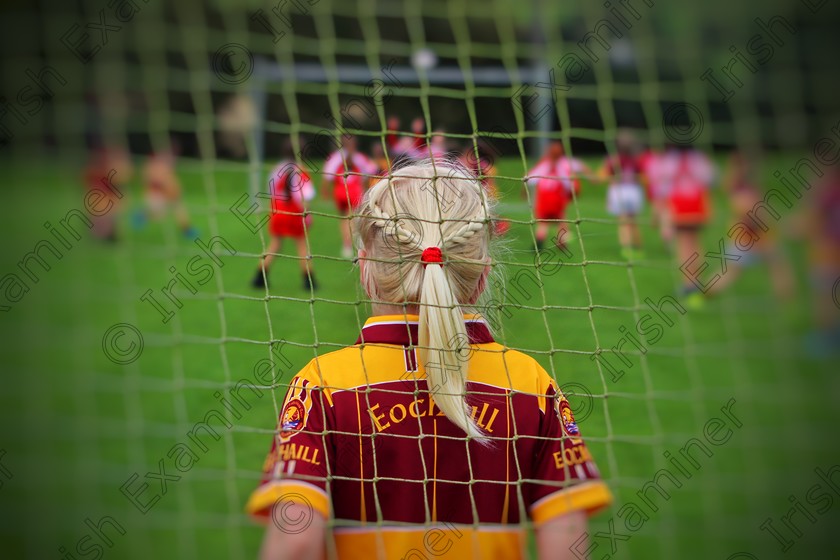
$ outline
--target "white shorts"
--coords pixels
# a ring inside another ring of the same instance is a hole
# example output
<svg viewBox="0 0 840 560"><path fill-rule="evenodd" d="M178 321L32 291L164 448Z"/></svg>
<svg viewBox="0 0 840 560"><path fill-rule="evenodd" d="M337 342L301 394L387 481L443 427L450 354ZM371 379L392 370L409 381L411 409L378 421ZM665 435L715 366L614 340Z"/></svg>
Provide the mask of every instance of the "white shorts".
<svg viewBox="0 0 840 560"><path fill-rule="evenodd" d="M609 186L607 194L607 211L611 214L616 216L620 215L637 214L642 210L644 202L644 194L642 189L639 185L630 183Z"/></svg>

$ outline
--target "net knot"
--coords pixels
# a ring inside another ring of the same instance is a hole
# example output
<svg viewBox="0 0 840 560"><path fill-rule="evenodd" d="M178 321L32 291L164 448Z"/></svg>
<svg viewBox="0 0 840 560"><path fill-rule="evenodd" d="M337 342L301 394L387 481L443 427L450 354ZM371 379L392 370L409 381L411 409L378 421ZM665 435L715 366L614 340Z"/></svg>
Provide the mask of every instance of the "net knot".
<svg viewBox="0 0 840 560"><path fill-rule="evenodd" d="M421 261L425 269L427 264L438 264L442 265L443 261L442 251L439 247L434 246L424 249L421 255Z"/></svg>

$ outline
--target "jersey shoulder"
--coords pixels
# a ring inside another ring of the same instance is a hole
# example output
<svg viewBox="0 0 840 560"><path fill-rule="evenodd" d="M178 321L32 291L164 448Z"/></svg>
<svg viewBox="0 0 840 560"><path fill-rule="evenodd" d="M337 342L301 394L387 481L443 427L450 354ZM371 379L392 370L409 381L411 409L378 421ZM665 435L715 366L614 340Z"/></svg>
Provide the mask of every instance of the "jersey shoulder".
<svg viewBox="0 0 840 560"><path fill-rule="evenodd" d="M411 357L412 350L386 345L367 344L350 346L318 356L309 362L298 375L329 392L351 389L362 386L399 381L412 364L422 372L424 367ZM542 397L558 392L557 385L552 378L534 358L524 353L494 342L475 345L469 364L469 381L489 385L518 393Z"/></svg>
<svg viewBox="0 0 840 560"><path fill-rule="evenodd" d="M343 157L341 151L335 151L330 154L325 161L323 169L323 174L333 174L337 171L339 167L343 162Z"/></svg>
<svg viewBox="0 0 840 560"><path fill-rule="evenodd" d="M552 380L550 376L532 356L497 343L477 345L477 351L473 354L470 364L470 380L485 383L512 390L519 393L525 393L538 396L545 395Z"/></svg>
<svg viewBox="0 0 840 560"><path fill-rule="evenodd" d="M344 390L378 382L389 380L394 369L392 350L388 353L389 348L378 348L374 345L353 345L317 356L307 364L308 374L318 381L318 385L329 391Z"/></svg>

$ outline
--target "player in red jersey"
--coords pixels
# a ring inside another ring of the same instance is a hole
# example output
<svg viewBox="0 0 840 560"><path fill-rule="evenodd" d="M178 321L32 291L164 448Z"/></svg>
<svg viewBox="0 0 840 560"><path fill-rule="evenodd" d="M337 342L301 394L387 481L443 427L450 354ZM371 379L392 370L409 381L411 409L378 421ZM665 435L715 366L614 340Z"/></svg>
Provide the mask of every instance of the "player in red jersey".
<svg viewBox="0 0 840 560"><path fill-rule="evenodd" d="M587 547L587 517L611 503L611 493L601 478L568 403L554 380L533 358L495 342L486 322L471 312L485 287L491 266L492 206L484 188L469 171L445 162L425 162L401 168L369 189L357 219L361 283L372 303L374 316L366 322L355 345L316 357L291 380L261 482L246 507L258 519L270 520L261 551L261 559L336 557L346 559L423 558L429 546L454 558L522 558L527 556L527 525L533 522L540 556L570 558ZM438 202L452 192L452 203L443 207Z"/></svg>
<svg viewBox="0 0 840 560"><path fill-rule="evenodd" d="M645 173L652 206L652 219L658 227L661 239L665 242L667 247L671 248L674 242L675 230L671 213L671 192L675 182L680 173L680 164L682 157L682 151L674 144L668 144L664 151L654 154L646 163Z"/></svg>
<svg viewBox="0 0 840 560"><path fill-rule="evenodd" d="M198 238L198 232L191 222L183 197L182 187L175 170L176 154L177 147L173 145L168 149L153 153L148 159L144 168L145 208L136 212L134 216L135 226L143 226L149 219L159 220L169 209L173 209L180 229L185 237L192 240Z"/></svg>
<svg viewBox="0 0 840 560"><path fill-rule="evenodd" d="M537 250L541 250L549 231L549 221L557 221L558 232L555 243L561 247L569 240L568 227L563 223L566 207L569 201L580 192L580 176L591 175L591 171L582 161L565 155L561 141L552 141L547 148L545 154L535 167L528 172L527 182L536 188L534 213L537 221L536 236Z"/></svg>
<svg viewBox="0 0 840 560"><path fill-rule="evenodd" d="M618 219L618 236L623 256L629 260L642 258L642 238L636 219L644 205L644 191L641 185L642 179L642 168L638 157L636 139L630 131L622 130L616 136L616 153L606 159L600 173L602 177L608 178L610 183L607 193L607 211Z"/></svg>
<svg viewBox="0 0 840 560"><path fill-rule="evenodd" d="M306 214L306 205L315 195L314 188L308 174L290 159L285 159L278 164L271 173L269 181L269 191L271 198L271 214L269 225L271 239L268 249L252 282L254 287L262 288L266 286L270 266L282 247L283 238L290 238L294 240L299 258L299 263L303 278L303 289L308 290L316 290L317 286L310 262L306 239L311 226L311 215Z"/></svg>
<svg viewBox="0 0 840 560"><path fill-rule="evenodd" d="M394 145L392 150L397 158L403 157L412 158L423 158L428 157L429 153L426 147L426 127L423 118L419 117L412 120L411 127L411 136L401 136Z"/></svg>
<svg viewBox="0 0 840 560"><path fill-rule="evenodd" d="M93 236L106 241L117 242L117 218L120 211L124 191L121 187L129 182L133 175L133 166L130 158L125 150L114 148L99 148L91 153L90 160L84 172L84 185L90 192L97 191L107 194L110 204L102 206L109 208L107 212L102 212L97 215L91 214Z"/></svg>
<svg viewBox="0 0 840 560"><path fill-rule="evenodd" d="M476 147L470 144L465 147L459 158L459 162L479 179L486 190L489 198L494 201L499 200L499 192L496 182L497 171L492 159L489 155L489 151L481 141ZM500 236L506 234L510 228L510 222L503 219L493 219L494 233Z"/></svg>
<svg viewBox="0 0 840 560"><path fill-rule="evenodd" d="M401 124L399 117L393 115L387 119L387 132L385 137L387 150L392 153L395 150L399 140L398 134Z"/></svg>
<svg viewBox="0 0 840 560"><path fill-rule="evenodd" d="M448 151L447 148L446 135L445 130L440 128L433 131L431 139L428 145L428 151L424 155L424 157L430 157L434 159L442 159L446 157Z"/></svg>
<svg viewBox="0 0 840 560"><path fill-rule="evenodd" d="M643 179L643 184L646 200L652 203L653 199L653 188L650 177L655 166L656 159L658 155L656 151L649 147L647 147L642 150L638 157L638 162Z"/></svg>
<svg viewBox="0 0 840 560"><path fill-rule="evenodd" d="M361 202L368 180L378 172L377 165L366 156L357 150L357 142L354 136L342 136L342 148L329 156L324 166L322 188L326 197L330 184L333 198L339 213L342 217L340 227L342 238L342 257L347 258L352 257L352 243L350 223L350 216Z"/></svg>
<svg viewBox="0 0 840 560"><path fill-rule="evenodd" d="M728 195L732 212L733 224L728 231L733 235L727 245L726 254L739 257L728 264L726 272L710 286L710 294L721 292L736 281L744 269L762 261L766 262L776 297L781 301L789 302L795 294L795 276L776 229L763 230L750 218L765 196L760 184L759 152L753 149L739 149L732 153L723 183Z"/></svg>
<svg viewBox="0 0 840 560"><path fill-rule="evenodd" d="M705 154L691 147L681 146L675 151L675 165L673 182L670 188L668 203L668 210L674 229L677 262L682 266L691 266L692 271L696 265L690 265L703 253L700 240L702 230L711 218L711 203L709 197L709 191L715 176L714 166ZM689 306L698 307L703 304L703 298L698 287L686 274L681 292Z"/></svg>
<svg viewBox="0 0 840 560"><path fill-rule="evenodd" d="M835 168L828 168L825 176L818 181L811 193L806 209L807 215L805 232L808 240L809 263L814 310L817 330L809 335L806 346L813 355L824 357L840 354L840 172Z"/></svg>

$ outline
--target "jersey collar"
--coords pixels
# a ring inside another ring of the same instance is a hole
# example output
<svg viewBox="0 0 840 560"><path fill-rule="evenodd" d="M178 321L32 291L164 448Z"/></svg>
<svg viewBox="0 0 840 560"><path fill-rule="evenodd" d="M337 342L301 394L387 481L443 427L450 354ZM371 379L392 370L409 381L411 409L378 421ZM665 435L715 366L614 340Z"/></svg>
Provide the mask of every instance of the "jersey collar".
<svg viewBox="0 0 840 560"><path fill-rule="evenodd" d="M419 315L382 315L369 318L366 322L355 344L369 344L374 343L407 346L416 345L418 341L418 335ZM485 320L481 316L472 314L465 314L464 318L466 329L470 344L482 344L495 342Z"/></svg>

